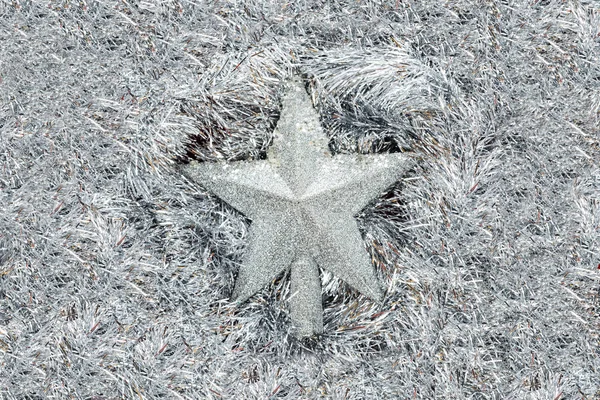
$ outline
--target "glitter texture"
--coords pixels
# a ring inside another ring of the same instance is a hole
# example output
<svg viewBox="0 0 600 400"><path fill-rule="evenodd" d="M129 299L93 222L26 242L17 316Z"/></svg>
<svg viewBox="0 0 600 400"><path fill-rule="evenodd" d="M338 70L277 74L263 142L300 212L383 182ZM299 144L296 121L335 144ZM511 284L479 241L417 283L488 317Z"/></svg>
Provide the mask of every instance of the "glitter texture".
<svg viewBox="0 0 600 400"><path fill-rule="evenodd" d="M328 148L328 141L306 91L298 79L293 79L288 85L282 106L282 112L274 133L274 143L269 149L267 160L222 163L192 162L183 168L184 172L244 214L252 219L249 247L242 263L232 297L241 304L292 265L292 282L291 315L298 337L321 333L323 329L320 281L317 266L326 269L371 299L382 300L383 293L353 216L396 181L409 164L408 158L401 153L340 155L332 156Z"/></svg>

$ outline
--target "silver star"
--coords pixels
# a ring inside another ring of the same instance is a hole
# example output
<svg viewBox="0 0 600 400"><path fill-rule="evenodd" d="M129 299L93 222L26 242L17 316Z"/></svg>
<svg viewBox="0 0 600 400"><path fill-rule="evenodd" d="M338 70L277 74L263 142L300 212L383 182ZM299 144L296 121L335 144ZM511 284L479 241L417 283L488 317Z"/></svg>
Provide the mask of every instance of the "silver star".
<svg viewBox="0 0 600 400"><path fill-rule="evenodd" d="M354 216L398 179L399 175L408 167L408 159L400 153L332 156L328 148L328 141L307 93L299 80L295 79L288 84L279 121L275 130L273 144L268 151L267 160L224 163L204 163L192 162L183 168L187 175L251 219L248 247L240 268L232 299L242 303L291 266L292 297L290 301L291 316L298 337L303 337L323 332L321 285L318 266L328 270L363 294L375 300L381 300L383 295Z"/></svg>

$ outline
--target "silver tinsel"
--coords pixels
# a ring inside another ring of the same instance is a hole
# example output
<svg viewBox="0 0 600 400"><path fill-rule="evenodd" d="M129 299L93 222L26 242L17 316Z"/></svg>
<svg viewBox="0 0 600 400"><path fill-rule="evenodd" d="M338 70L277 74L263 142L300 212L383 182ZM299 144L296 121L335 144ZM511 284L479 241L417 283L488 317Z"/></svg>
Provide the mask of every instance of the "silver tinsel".
<svg viewBox="0 0 600 400"><path fill-rule="evenodd" d="M0 399L331 399L599 399L600 391L600 7L597 1L574 0L330 1L44 1L0 0ZM249 220L179 172L190 162L265 159L281 109L284 80L300 73L319 113L332 153L406 153L416 164L399 183L361 211L358 218L365 245L389 295L379 307L331 274L322 272L324 334L317 340L300 340L291 335L287 302L291 288L285 273L239 308L228 300L247 244Z"/></svg>

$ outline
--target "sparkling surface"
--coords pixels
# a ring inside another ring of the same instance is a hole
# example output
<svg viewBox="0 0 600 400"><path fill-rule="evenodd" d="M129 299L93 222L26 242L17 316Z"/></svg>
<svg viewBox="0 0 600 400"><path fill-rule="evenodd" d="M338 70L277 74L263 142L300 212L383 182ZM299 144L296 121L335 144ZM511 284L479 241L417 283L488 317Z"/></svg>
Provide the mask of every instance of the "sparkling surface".
<svg viewBox="0 0 600 400"><path fill-rule="evenodd" d="M297 336L304 337L323 332L320 277L318 267L328 270L363 294L375 300L380 300L383 294L354 217L358 212L397 180L409 164L408 158L400 153L357 155L332 155L328 148L328 139L320 125L319 118L301 82L297 79L288 82L281 115L274 133L274 140L265 160L224 163L191 163L183 168L186 174L251 219L248 247L241 266L232 298L242 303L288 268L292 268L292 280L291 315Z"/></svg>

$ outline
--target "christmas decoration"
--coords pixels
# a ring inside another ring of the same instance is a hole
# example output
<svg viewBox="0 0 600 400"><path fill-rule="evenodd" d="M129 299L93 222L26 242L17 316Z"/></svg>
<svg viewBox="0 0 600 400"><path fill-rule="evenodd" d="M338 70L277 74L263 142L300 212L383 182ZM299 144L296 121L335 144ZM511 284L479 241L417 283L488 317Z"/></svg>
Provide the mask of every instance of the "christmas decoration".
<svg viewBox="0 0 600 400"><path fill-rule="evenodd" d="M240 302L245 301L291 265L292 295L292 317L300 337L323 332L321 288L318 266L327 269L365 295L377 300L381 299L382 292L353 216L397 180L399 175L409 165L408 158L401 153L354 155L343 154L332 156L328 148L328 139L320 126L319 119L301 82L297 78L289 84L283 103L283 109L276 129L274 142L269 151L267 160L209 163L193 162L182 168L189 176L253 220L249 247L239 272L233 297Z"/></svg>

